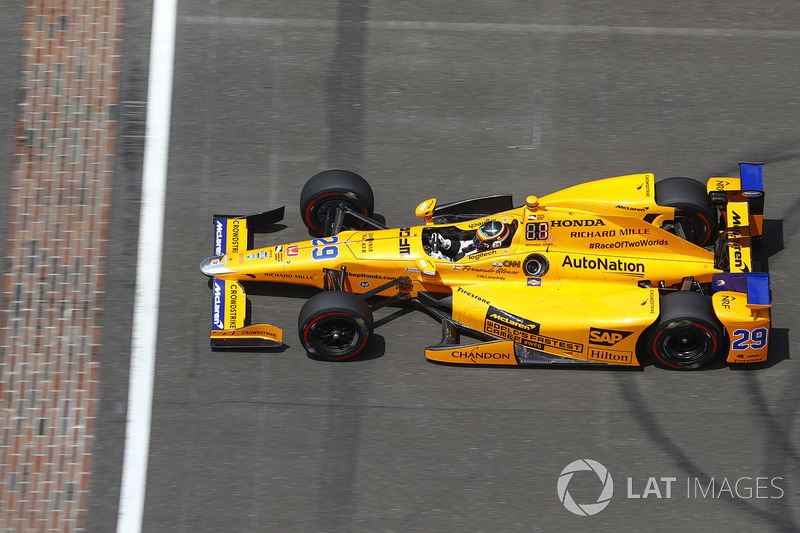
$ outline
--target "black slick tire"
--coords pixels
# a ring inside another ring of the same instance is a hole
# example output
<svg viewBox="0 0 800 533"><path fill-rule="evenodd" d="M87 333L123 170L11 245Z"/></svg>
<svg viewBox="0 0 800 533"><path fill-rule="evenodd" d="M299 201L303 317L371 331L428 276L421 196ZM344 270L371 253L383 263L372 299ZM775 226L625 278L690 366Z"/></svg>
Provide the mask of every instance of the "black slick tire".
<svg viewBox="0 0 800 533"><path fill-rule="evenodd" d="M708 196L705 185L698 181L687 177L674 177L655 182L655 198L658 205L676 208L675 219L681 226L688 241L699 246L706 246L712 242L717 232L717 217L709 206Z"/></svg>
<svg viewBox="0 0 800 533"><path fill-rule="evenodd" d="M344 170L328 170L319 173L310 178L303 187L300 197L300 207L302 220L312 233L320 236L325 234L326 223L331 224L339 206L346 206L355 211L368 217L372 216L374 208L374 197L373 192L368 182L358 174ZM359 225L352 229L359 229Z"/></svg>
<svg viewBox="0 0 800 533"><path fill-rule="evenodd" d="M666 294L661 299L661 312L658 320L650 331L647 342L648 353L656 364L665 368L681 370L697 369L714 361L725 349L725 337L724 330L713 310L711 300L702 294L686 291Z"/></svg>
<svg viewBox="0 0 800 533"><path fill-rule="evenodd" d="M298 318L298 331L301 343L310 355L330 361L340 361L355 356L365 348L371 337L373 330L373 316L369 305L360 297L352 293L340 291L326 291L315 295L304 304Z"/></svg>

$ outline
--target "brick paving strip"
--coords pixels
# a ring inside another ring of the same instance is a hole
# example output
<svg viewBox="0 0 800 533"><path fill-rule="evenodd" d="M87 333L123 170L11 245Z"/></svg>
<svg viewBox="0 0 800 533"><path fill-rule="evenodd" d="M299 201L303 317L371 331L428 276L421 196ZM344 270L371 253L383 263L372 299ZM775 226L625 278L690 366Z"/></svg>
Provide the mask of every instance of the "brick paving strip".
<svg viewBox="0 0 800 533"><path fill-rule="evenodd" d="M10 190L6 252L1 285L0 337L0 531L82 531L88 490L95 414L97 405L101 315L116 128L113 112L117 101L122 0L28 0L25 28L14 168Z"/></svg>

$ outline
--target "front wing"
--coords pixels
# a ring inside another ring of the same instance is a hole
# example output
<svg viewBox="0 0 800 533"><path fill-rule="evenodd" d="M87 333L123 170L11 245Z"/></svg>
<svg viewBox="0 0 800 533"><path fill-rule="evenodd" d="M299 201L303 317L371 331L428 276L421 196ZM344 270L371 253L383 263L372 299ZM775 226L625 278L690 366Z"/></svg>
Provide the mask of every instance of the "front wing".
<svg viewBox="0 0 800 533"><path fill-rule="evenodd" d="M212 307L212 327L210 333L210 345L212 349L241 348L274 348L282 346L282 329L268 324L250 324L247 299L244 287L238 281L212 278L211 285L213 294ZM279 222L283 218L284 207L270 211L245 216L215 215L213 219L214 233L214 249L215 257L210 259L208 267L214 267L224 270L224 256L243 252L252 247L253 234L272 224ZM220 264L212 265L215 261Z"/></svg>

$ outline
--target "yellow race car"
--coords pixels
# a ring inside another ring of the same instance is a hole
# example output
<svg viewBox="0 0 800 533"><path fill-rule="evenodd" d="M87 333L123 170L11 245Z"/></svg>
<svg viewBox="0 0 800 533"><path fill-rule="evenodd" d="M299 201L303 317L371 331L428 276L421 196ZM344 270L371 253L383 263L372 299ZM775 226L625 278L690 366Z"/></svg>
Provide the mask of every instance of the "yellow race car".
<svg viewBox="0 0 800 533"><path fill-rule="evenodd" d="M710 178L706 184L687 178L654 179L651 173L610 178L579 185L538 198L530 195L522 206L514 207L511 196L496 195L439 205L435 198L424 201L415 209L421 225L390 229L373 219L373 191L362 177L344 170L325 171L310 178L300 197L301 216L314 239L254 249L253 237L283 219L283 208L247 216L214 216L214 256L203 260L200 270L211 279L213 294L212 349L282 346L282 330L272 325L250 323L245 288L252 282L274 282L311 286L323 290L305 302L298 319L299 340L308 353L321 359L342 360L362 352L373 332L373 310L400 301L423 309L443 323L442 342L426 349L427 359L445 363L508 365L566 364L639 366L648 355L655 364L668 368L693 370L724 356L729 363L754 363L767 359L771 305L768 274L754 271L751 250L762 236L764 199L761 163L740 163L740 178Z"/></svg>

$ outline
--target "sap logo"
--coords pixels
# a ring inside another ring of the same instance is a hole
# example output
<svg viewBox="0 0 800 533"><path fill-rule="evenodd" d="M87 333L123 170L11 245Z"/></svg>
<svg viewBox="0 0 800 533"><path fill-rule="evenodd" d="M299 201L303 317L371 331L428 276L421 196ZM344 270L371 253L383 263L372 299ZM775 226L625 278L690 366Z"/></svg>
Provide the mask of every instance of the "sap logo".
<svg viewBox="0 0 800 533"><path fill-rule="evenodd" d="M592 344L607 346L612 346L629 336L632 332L619 331L594 328L590 328L589 339L589 343Z"/></svg>

